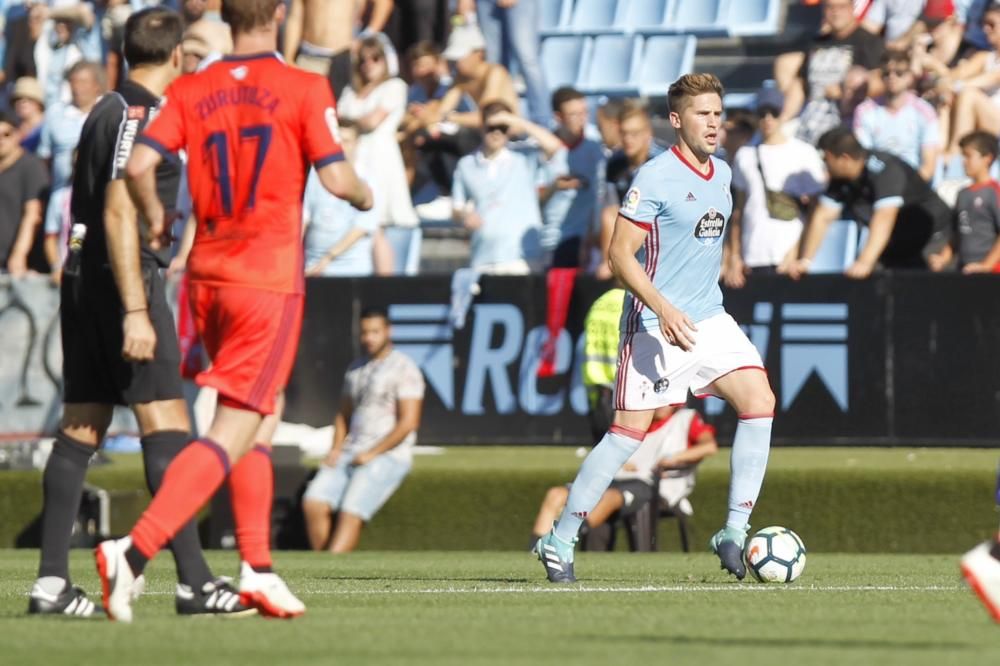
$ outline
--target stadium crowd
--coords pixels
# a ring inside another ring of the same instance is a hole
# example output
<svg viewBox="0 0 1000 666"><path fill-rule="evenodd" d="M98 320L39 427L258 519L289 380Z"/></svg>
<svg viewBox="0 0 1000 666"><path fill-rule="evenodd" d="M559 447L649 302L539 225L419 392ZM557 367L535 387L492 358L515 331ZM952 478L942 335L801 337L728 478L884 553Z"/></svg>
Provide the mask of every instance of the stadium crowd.
<svg viewBox="0 0 1000 666"><path fill-rule="evenodd" d="M308 275L383 275L404 272L400 255L418 229L456 228L469 244L469 266L478 273L523 274L553 268L577 268L607 279L607 249L617 209L638 166L670 145L669 129L656 132L646 100L590 98L569 87L549 88L539 63L538 0L291 0L283 47L286 60L328 76L335 91L348 157L375 192L375 209L362 214L311 183L304 196L306 268ZM1000 5L992 0L822 0L822 26L804 50L783 54L750 108L728 108L719 151L734 166L734 210L723 273L726 285L739 288L750 273L781 272L796 277L808 271L829 227L844 217L862 226L857 263L846 265L848 276L865 277L879 266L986 272L1000 264L1000 225L994 177L1000 114ZM44 2L5 0L1 102L9 109L0 115L0 266L16 278L32 269L58 277L70 226L68 200L76 143L89 110L122 77L121 30L129 13L156 0L51 0ZM220 0L166 0L181 12L187 24L183 48L187 72L231 49L231 38L220 14Z"/></svg>

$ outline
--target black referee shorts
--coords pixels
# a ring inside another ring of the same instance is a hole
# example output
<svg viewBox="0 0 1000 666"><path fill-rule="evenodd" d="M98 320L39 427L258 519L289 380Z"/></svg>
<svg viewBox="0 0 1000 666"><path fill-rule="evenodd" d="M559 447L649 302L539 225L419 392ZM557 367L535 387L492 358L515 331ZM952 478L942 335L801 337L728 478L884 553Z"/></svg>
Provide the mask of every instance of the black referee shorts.
<svg viewBox="0 0 1000 666"><path fill-rule="evenodd" d="M78 276L64 276L61 287L61 319L63 362L64 402L129 405L182 398L182 383L179 372L180 356L174 320L166 299L165 284L159 268L151 262L143 262L141 268L149 309L149 316L157 337L154 360L142 363L130 363L122 358L123 334L123 308L110 267L83 267Z"/></svg>

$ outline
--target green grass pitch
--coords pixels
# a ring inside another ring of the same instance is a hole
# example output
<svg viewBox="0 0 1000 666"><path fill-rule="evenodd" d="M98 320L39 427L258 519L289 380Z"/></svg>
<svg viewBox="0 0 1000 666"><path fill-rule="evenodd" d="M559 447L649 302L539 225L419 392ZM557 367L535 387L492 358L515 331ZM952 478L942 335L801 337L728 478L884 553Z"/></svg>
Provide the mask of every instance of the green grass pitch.
<svg viewBox="0 0 1000 666"><path fill-rule="evenodd" d="M0 663L14 665L91 664L110 665L237 664L241 666L300 664L563 664L706 664L967 665L1000 663L1000 632L959 579L956 555L810 555L803 578L790 585L764 585L727 579L711 554L580 553L576 562L580 584L568 588L546 585L540 565L527 553L366 552L338 558L310 553L277 553L275 564L308 605L307 615L295 621L176 618L173 612L173 573L169 554L151 564L146 595L137 603L133 625L33 618L23 614L38 558L35 551L0 551ZM71 563L76 582L96 596L99 588L89 552L75 551ZM213 552L209 558L217 573L235 570L234 554Z"/></svg>

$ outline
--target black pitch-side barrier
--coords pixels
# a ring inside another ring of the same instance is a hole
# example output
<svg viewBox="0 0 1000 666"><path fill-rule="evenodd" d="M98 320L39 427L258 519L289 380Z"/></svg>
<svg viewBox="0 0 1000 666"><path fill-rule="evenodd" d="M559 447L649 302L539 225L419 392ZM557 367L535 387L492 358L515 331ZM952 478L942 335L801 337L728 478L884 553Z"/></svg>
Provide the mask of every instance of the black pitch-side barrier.
<svg viewBox="0 0 1000 666"><path fill-rule="evenodd" d="M797 283L782 277L754 277L744 289L725 292L725 305L763 355L778 402L774 430L777 445L890 445L995 446L1000 444L1000 277L941 275L906 272L881 274L867 281L852 281L840 276L811 276ZM557 343L556 377L536 378L541 347L547 339L545 277L484 277L462 328L452 327L449 277L316 279L308 280L305 322L297 362L288 391L286 420L320 426L332 421L346 365L358 354L358 316L363 306L377 305L388 309L394 345L415 359L425 374L427 387L420 438L422 444L590 444L585 395L580 380L582 322L589 306L610 285L585 278L577 280L566 323ZM735 414L719 400L692 401L728 442L735 427Z"/></svg>

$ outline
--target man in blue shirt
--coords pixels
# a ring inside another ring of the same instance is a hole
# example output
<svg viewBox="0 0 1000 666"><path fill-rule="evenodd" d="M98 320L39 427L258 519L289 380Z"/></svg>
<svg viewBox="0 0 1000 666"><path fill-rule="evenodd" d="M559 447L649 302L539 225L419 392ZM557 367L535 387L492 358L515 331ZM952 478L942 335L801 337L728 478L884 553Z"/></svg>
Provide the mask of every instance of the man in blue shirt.
<svg viewBox="0 0 1000 666"><path fill-rule="evenodd" d="M505 274L526 274L538 268L541 255L539 240L541 217L536 189L539 148L547 160L561 148L561 142L548 131L513 114L504 102L492 102L482 110L484 137L480 150L461 159L456 169L452 192L455 219L472 232L470 266L482 273ZM508 133L526 133L537 142L537 148L529 148L525 151L512 149L508 144Z"/></svg>
<svg viewBox="0 0 1000 666"><path fill-rule="evenodd" d="M552 95L552 104L558 124L556 134L565 147L555 154L544 171L544 182L540 190L543 218L541 242L543 250L551 256L551 268L573 268L581 265L582 240L587 233L595 229L599 195L605 170L605 159L603 149L599 143L584 136L588 116L586 99L582 93L570 87L562 87Z"/></svg>
<svg viewBox="0 0 1000 666"><path fill-rule="evenodd" d="M610 254L611 270L628 290L622 317L613 425L583 463L559 521L535 546L550 582L574 582L573 551L579 527L610 484L615 473L642 444L658 407L685 403L689 389L697 395L715 395L730 401L740 418L733 444L728 514L725 526L709 542L725 569L742 580L746 573L743 552L750 514L757 501L767 462L775 401L759 354L723 306L719 283L725 226L732 211L729 166L715 157L722 120L722 85L713 74L684 75L669 88L670 121L677 133L677 144L640 168L622 204L613 233Z"/></svg>

